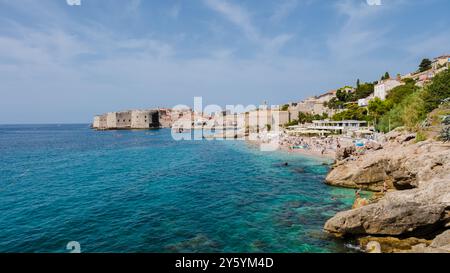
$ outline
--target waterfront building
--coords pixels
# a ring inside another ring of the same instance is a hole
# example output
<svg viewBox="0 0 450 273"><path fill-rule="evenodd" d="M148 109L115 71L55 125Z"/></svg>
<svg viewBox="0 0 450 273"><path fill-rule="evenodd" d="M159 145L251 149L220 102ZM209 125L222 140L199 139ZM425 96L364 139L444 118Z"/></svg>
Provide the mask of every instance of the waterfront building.
<svg viewBox="0 0 450 273"><path fill-rule="evenodd" d="M316 120L314 121L313 121L312 125L307 126L306 128L312 130L317 130L322 131L320 130L328 131L340 134L346 134L352 131L356 131L364 129L367 129L367 121L349 120L336 121L328 120Z"/></svg>

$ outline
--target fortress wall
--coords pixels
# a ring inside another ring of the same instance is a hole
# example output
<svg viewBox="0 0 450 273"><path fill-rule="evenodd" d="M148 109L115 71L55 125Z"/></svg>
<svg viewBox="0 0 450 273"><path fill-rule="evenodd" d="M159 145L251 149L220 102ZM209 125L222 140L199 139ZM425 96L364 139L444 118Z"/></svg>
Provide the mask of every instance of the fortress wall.
<svg viewBox="0 0 450 273"><path fill-rule="evenodd" d="M105 114L103 115L98 115L94 117L93 126L93 128L98 129L106 129L107 127L107 115Z"/></svg>
<svg viewBox="0 0 450 273"><path fill-rule="evenodd" d="M150 121L151 117L149 111L135 110L134 109L131 113L131 128L138 129L145 129L150 128Z"/></svg>
<svg viewBox="0 0 450 273"><path fill-rule="evenodd" d="M132 112L130 111L125 111L123 112L118 112L116 113L117 123L116 128L119 129L130 129L131 127L131 122Z"/></svg>
<svg viewBox="0 0 450 273"><path fill-rule="evenodd" d="M131 128L134 129L139 129L158 128L160 125L160 121L159 114L157 110L133 110L131 113Z"/></svg>
<svg viewBox="0 0 450 273"><path fill-rule="evenodd" d="M93 121L93 125L92 126L97 129L100 128L100 116L95 116Z"/></svg>
<svg viewBox="0 0 450 273"><path fill-rule="evenodd" d="M110 112L106 114L106 128L111 129L113 129L117 128L117 113L115 112Z"/></svg>
<svg viewBox="0 0 450 273"><path fill-rule="evenodd" d="M161 119L160 115L158 110L129 110L131 111L111 112L107 113L103 115L98 115L94 117L92 127L95 129L107 129L111 130L120 129L142 129L159 128Z"/></svg>

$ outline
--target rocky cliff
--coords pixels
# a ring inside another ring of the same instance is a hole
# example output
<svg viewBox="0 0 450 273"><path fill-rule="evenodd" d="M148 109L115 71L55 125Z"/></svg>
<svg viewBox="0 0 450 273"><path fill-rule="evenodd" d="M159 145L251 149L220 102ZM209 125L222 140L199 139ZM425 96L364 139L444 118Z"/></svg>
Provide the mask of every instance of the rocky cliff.
<svg viewBox="0 0 450 273"><path fill-rule="evenodd" d="M394 131L386 136L386 141L382 146L371 148L365 151L349 151L337 153L342 156L326 179L326 183L331 185L354 188L360 188L373 191L381 191L385 182L389 188L389 192L376 202L351 210L338 213L326 222L323 230L341 236L352 236L361 237L369 235L379 238L381 236L396 237L404 239L414 237L431 240L435 237L439 242L433 246L422 243L416 245L406 250L402 247L401 251L424 252L443 252L450 251L450 237L447 230L450 226L450 144L432 140L417 142L414 135L399 131ZM439 232L443 235L436 237ZM412 242L416 240L407 240Z"/></svg>
<svg viewBox="0 0 450 273"><path fill-rule="evenodd" d="M450 166L450 144L446 144L432 140L416 143L414 134L403 134L400 132L396 131L387 135L387 140L385 144L365 151L361 154L357 151L340 151L337 155L343 155L326 178L326 183L331 185L345 187L362 189L374 191L382 191L384 182L386 182L389 188L400 190L416 188L421 184L435 177L441 177L449 172Z"/></svg>

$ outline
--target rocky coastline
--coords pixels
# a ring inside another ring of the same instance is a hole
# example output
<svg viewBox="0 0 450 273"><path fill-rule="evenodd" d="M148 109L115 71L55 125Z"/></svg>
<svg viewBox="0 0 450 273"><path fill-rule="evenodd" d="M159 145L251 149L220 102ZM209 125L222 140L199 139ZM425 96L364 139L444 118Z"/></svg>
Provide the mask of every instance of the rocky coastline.
<svg viewBox="0 0 450 273"><path fill-rule="evenodd" d="M343 147L337 153L336 162L325 180L327 184L335 186L375 191L375 198L366 204L347 211L339 212L325 223L324 230L329 233L341 237L357 238L362 249L368 252L413 252L450 253L450 143L446 143L430 138L420 142L417 135L400 128L385 135L385 140L380 144L374 144L362 151L358 151L353 147Z"/></svg>

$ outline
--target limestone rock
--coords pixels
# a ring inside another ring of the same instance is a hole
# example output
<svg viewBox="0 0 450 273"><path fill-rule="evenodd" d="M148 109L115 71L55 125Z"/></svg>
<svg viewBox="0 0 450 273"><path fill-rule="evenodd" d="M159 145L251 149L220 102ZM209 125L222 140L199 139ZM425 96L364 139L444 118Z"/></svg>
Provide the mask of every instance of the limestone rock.
<svg viewBox="0 0 450 273"><path fill-rule="evenodd" d="M392 253L404 251L413 249L412 247L420 244L424 244L426 246L430 245L430 241L413 237L402 239L397 238L393 237L374 237L370 236L358 239L361 249L366 249L366 252L370 247L370 243L377 242L380 246L380 252L385 253Z"/></svg>
<svg viewBox="0 0 450 273"><path fill-rule="evenodd" d="M362 155L353 157L337 163L326 178L326 183L331 185L352 188L361 188L366 190L377 191L383 190L383 184L387 182L388 188L400 190L410 189L418 187L420 183L425 182L434 177L441 177L446 174L450 168L450 144L445 144L430 141L418 143L411 143L401 144L396 141L391 141L386 143L382 149L368 151ZM346 150L338 153L340 157L346 156L350 151ZM412 136L400 136L395 137L405 140Z"/></svg>
<svg viewBox="0 0 450 273"><path fill-rule="evenodd" d="M410 235L410 236L426 234L437 226L442 225L448 220L446 209L450 207L450 174L447 178L432 180L426 187L410 190L390 192L383 198L379 202L355 209L338 213L332 218L327 221L324 227L325 231L342 235L388 235L392 236L403 235Z"/></svg>
<svg viewBox="0 0 450 273"><path fill-rule="evenodd" d="M430 246L436 248L447 248L449 252L450 250L450 230L446 230L446 231L436 237L432 242Z"/></svg>
<svg viewBox="0 0 450 273"><path fill-rule="evenodd" d="M366 252L371 253L382 253L381 250L381 246L378 242L374 241L370 241L366 246Z"/></svg>
<svg viewBox="0 0 450 273"><path fill-rule="evenodd" d="M339 161L343 160L350 157L352 155L356 152L356 148L353 146L345 146L347 147L342 147L337 150L336 155L336 160Z"/></svg>

